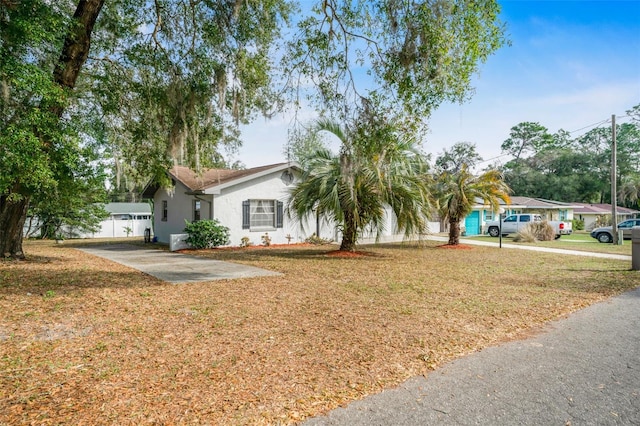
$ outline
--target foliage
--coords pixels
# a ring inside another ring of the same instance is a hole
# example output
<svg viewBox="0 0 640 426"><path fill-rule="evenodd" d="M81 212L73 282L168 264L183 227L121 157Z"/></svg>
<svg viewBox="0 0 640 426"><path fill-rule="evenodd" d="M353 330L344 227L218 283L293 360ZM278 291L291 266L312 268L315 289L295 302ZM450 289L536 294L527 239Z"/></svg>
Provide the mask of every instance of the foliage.
<svg viewBox="0 0 640 426"><path fill-rule="evenodd" d="M546 128L538 123L525 122L514 127L510 136L502 145L503 153L515 157L501 168L506 181L517 195L538 198L561 200L568 202L603 203L611 203L611 186L610 182L611 164L612 129L610 125L592 129L582 135L572 138L568 132L561 130L551 136ZM635 113L640 106L637 106L626 112L632 121L616 124L618 199L622 205L632 208L637 206L640 183L640 122Z"/></svg>
<svg viewBox="0 0 640 426"><path fill-rule="evenodd" d="M585 229L585 221L581 219L572 219L572 229L575 231L580 231Z"/></svg>
<svg viewBox="0 0 640 426"><path fill-rule="evenodd" d="M385 227L385 207L389 206L396 217L398 230L408 236L427 232L427 220L431 206L429 190L426 179L426 164L412 140L404 137L392 123L378 116L369 116L363 111L360 121L352 123L352 127L346 128L333 121L325 120L317 121L317 131L329 131L342 142L341 151L337 156L326 149L317 150L310 160L302 179L292 190L288 209L301 219L312 213L327 217L335 223L342 232L341 250L354 251L358 237L365 228L371 228L379 236Z"/></svg>
<svg viewBox="0 0 640 426"><path fill-rule="evenodd" d="M305 243L307 243L315 245L324 245L329 244L333 242L333 240L320 237L313 233L313 234L305 239Z"/></svg>
<svg viewBox="0 0 640 426"><path fill-rule="evenodd" d="M475 144L467 142L456 142L449 150L444 149L442 154L437 157L435 163L436 167L441 171L447 171L451 173L458 173L464 165L468 168L471 168L484 159L477 153Z"/></svg>
<svg viewBox="0 0 640 426"><path fill-rule="evenodd" d="M555 239L555 232L552 226L546 221L540 222L531 222L517 232L513 239L516 242L528 242L547 241L551 241Z"/></svg>
<svg viewBox="0 0 640 426"><path fill-rule="evenodd" d="M267 247L271 245L271 237L267 234L269 233L265 233L265 234L261 236L261 241L263 246Z"/></svg>
<svg viewBox="0 0 640 426"><path fill-rule="evenodd" d="M289 0L266 0L247 2L158 0L153 2L88 0L65 1L25 0L0 2L0 167L4 172L0 177L0 252L22 257L21 233L29 202L61 184L61 176L74 176L74 171L66 166L67 154L91 146L103 155L103 162L111 166L115 193L134 195L151 179L163 185L170 185L165 170L175 162L197 168L224 163L224 152L234 152L240 144L239 124L250 122L258 114L270 115L283 107L285 93L292 95L297 106L307 94L317 100L317 107L331 111L332 116L351 119L359 114L352 106L364 100L381 114L402 108L406 129L414 129L443 101L466 99L471 92L470 82L479 65L504 43L497 1L463 2L452 1L399 3L386 1L364 2L325 1L314 6L296 21L298 31L293 31L286 52L278 43L297 7ZM363 68L372 77L366 93L356 86L355 72ZM277 56L282 56L282 69L274 70Z"/></svg>
<svg viewBox="0 0 640 426"><path fill-rule="evenodd" d="M62 186L63 179L76 177L76 171L67 164L83 149L99 150L105 163L112 162L116 190L135 194L152 177L168 185L165 169L174 160L197 167L221 161L220 149L226 146L232 149L238 145L238 124L250 121L257 112L265 112L277 102L270 72L273 65L270 55L283 23L293 9L286 0L258 2L185 2L174 0L150 2L96 0L63 2L26 0L0 3L0 166L0 252L22 257L21 232L29 203ZM122 176L126 176L126 184L119 183Z"/></svg>
<svg viewBox="0 0 640 426"><path fill-rule="evenodd" d="M511 200L508 194L510 190L508 186L503 180L501 174L496 170L489 170L475 177L469 170L466 164L462 164L460 169L456 174L445 170L437 176L435 184L435 195L437 199L437 204L441 217L449 222L449 245L458 245L460 236L460 222L471 213L473 206L479 202L489 206L496 213L500 207L500 201L507 203Z"/></svg>
<svg viewBox="0 0 640 426"><path fill-rule="evenodd" d="M241 238L240 248L241 247L248 247L253 244L252 243L249 237L245 236Z"/></svg>
<svg viewBox="0 0 640 426"><path fill-rule="evenodd" d="M186 242L194 248L198 249L213 248L228 244L230 233L229 228L222 225L215 219L211 220L203 220L192 222L185 221L186 226L185 227L184 232L188 234Z"/></svg>
<svg viewBox="0 0 640 426"><path fill-rule="evenodd" d="M497 1L485 0L479 2L431 1L399 2L390 1L352 2L329 0L314 7L313 13L297 22L298 34L289 44L286 58L287 70L300 75L299 80L312 81L318 93L311 99L341 121L353 120L354 107L364 98L381 110L398 110L408 126L417 125L444 101L459 102L467 99L471 92L470 82L479 65L504 43L504 28L499 19L500 8ZM359 77L364 73L371 78Z"/></svg>
<svg viewBox="0 0 640 426"><path fill-rule="evenodd" d="M610 215L598 215L596 219L594 227L597 227L612 226L612 216Z"/></svg>

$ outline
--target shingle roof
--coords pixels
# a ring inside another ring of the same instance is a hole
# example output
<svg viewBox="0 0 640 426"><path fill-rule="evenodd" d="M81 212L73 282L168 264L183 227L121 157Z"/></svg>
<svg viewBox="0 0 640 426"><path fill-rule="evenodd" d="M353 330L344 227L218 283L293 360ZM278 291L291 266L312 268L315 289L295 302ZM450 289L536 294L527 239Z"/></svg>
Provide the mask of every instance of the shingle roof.
<svg viewBox="0 0 640 426"><path fill-rule="evenodd" d="M511 204L523 205L529 208L540 208L544 209L563 208L569 208L573 205L569 204L556 201L526 197L512 196L511 199Z"/></svg>
<svg viewBox="0 0 640 426"><path fill-rule="evenodd" d="M601 203L592 204L578 203L573 203L579 207L574 210L574 213L583 214L587 214L591 213L596 214L610 215L612 212L612 208L611 204ZM618 214L633 214L640 213L639 211L619 206L618 205L617 210Z"/></svg>
<svg viewBox="0 0 640 426"><path fill-rule="evenodd" d="M179 181L192 191L204 190L216 186L238 179L253 175L267 170L285 165L286 163L279 163L242 170L218 169L206 169L199 173L194 171L187 167L183 166L175 166L168 172L172 177Z"/></svg>

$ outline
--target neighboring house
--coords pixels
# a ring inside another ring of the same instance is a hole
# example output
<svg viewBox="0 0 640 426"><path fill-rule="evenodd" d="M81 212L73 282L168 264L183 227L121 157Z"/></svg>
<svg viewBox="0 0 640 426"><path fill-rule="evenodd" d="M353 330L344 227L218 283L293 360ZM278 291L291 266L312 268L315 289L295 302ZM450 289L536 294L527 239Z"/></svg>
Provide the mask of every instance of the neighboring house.
<svg viewBox="0 0 640 426"><path fill-rule="evenodd" d="M109 217L103 220L100 224L100 229L94 233L81 233L68 226L63 226L61 230L64 237L81 238L106 238L136 236L144 236L145 229L152 227L152 215L151 206L147 203L122 203L114 202L105 204L103 207L109 213ZM25 223L23 233L24 237L31 237L40 235L38 217L28 217Z"/></svg>
<svg viewBox="0 0 640 426"><path fill-rule="evenodd" d="M476 199L476 203L471 212L465 219L463 224L460 225L465 236L482 235L486 222L498 219L498 212L494 212L489 205L484 205L481 199ZM512 197L512 202L509 206L504 206L505 214L510 214L515 213L527 206L519 204L515 204Z"/></svg>
<svg viewBox="0 0 640 426"><path fill-rule="evenodd" d="M509 204L500 203L505 215L524 213L534 213L542 215L547 220L571 221L574 216L574 210L578 205L550 200L513 196ZM498 212L493 212L488 205L482 205L482 200L478 199L471 213L465 219L464 224L464 235L469 236L478 235L482 233L485 227L486 222L492 220L497 220Z"/></svg>
<svg viewBox="0 0 640 426"><path fill-rule="evenodd" d="M600 221L606 217L611 218L612 210L611 204L596 204L574 203L577 206L574 210L574 217L584 221L584 228L589 231L600 225ZM640 211L618 206L617 209L617 222L619 222L632 218L640 214Z"/></svg>
<svg viewBox="0 0 640 426"><path fill-rule="evenodd" d="M184 234L185 221L216 219L230 230L230 246L239 246L243 237L247 237L253 245L262 245L262 237L267 233L272 244L301 243L312 234L318 232L322 238L334 239L334 229L323 221L316 222L315 218L309 218L303 223L304 230L297 218L290 218L285 210L291 188L300 177L301 171L297 164L280 163L243 170L210 169L197 173L184 166L177 166L168 171L174 186L171 190L156 187L148 188L144 196L153 197L154 203L154 234L159 242L170 243L171 234Z"/></svg>

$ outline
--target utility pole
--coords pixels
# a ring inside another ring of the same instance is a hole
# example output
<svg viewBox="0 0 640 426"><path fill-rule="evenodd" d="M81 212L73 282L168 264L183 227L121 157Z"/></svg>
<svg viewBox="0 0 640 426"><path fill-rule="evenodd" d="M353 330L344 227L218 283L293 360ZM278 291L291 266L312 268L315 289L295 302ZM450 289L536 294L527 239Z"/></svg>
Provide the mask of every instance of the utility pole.
<svg viewBox="0 0 640 426"><path fill-rule="evenodd" d="M613 245L619 245L617 223L617 157L616 153L617 149L616 144L616 116L612 114L612 124L611 169L611 194L612 216L612 227Z"/></svg>

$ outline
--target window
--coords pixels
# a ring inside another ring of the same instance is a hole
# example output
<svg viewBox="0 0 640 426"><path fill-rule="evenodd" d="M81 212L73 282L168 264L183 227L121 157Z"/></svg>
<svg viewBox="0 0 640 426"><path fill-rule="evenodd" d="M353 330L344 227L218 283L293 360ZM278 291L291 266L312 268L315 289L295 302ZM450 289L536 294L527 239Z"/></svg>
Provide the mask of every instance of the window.
<svg viewBox="0 0 640 426"><path fill-rule="evenodd" d="M168 217L168 202L167 200L163 200L162 203L162 221L167 221Z"/></svg>
<svg viewBox="0 0 640 426"><path fill-rule="evenodd" d="M523 215L525 216L520 216L520 222L530 222L531 217L527 215Z"/></svg>
<svg viewBox="0 0 640 426"><path fill-rule="evenodd" d="M492 221L494 216L494 212L490 211L485 211L485 221Z"/></svg>
<svg viewBox="0 0 640 426"><path fill-rule="evenodd" d="M568 213L567 210L563 209L560 209L558 213L559 215L559 220L562 221L567 220Z"/></svg>
<svg viewBox="0 0 640 426"><path fill-rule="evenodd" d="M518 217L514 215L510 216L506 217L503 222L517 222L517 219Z"/></svg>
<svg viewBox="0 0 640 426"><path fill-rule="evenodd" d="M200 220L201 218L201 201L199 200L194 200L193 207L193 221L195 222Z"/></svg>
<svg viewBox="0 0 640 426"><path fill-rule="evenodd" d="M283 227L283 203L276 200L247 200L243 202L243 229L262 230L274 229Z"/></svg>

